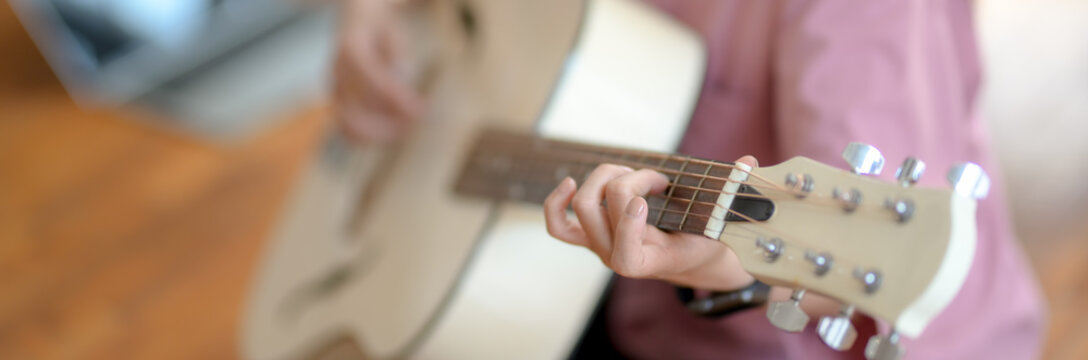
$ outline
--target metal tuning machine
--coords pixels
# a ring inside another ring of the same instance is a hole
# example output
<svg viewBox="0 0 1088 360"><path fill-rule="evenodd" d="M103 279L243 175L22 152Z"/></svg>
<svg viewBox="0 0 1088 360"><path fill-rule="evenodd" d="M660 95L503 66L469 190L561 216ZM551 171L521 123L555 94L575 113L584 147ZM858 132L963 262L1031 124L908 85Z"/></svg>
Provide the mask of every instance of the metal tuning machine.
<svg viewBox="0 0 1088 360"><path fill-rule="evenodd" d="M789 300L774 302L768 305L767 317L771 324L782 330L789 332L798 332L802 331L809 321L809 317L800 307L800 303L805 293L805 289L795 289L791 295Z"/></svg>
<svg viewBox="0 0 1088 360"><path fill-rule="evenodd" d="M851 171L856 174L867 175L879 175L883 168L885 160L880 151L875 146L857 142L850 142L842 153L843 158L850 167Z"/></svg>
<svg viewBox="0 0 1088 360"><path fill-rule="evenodd" d="M896 178L901 186L908 187L915 185L920 179L926 168L925 162L913 157L907 157L902 164L896 171Z"/></svg>
<svg viewBox="0 0 1088 360"><path fill-rule="evenodd" d="M899 342L899 334L893 330L889 335L885 336L875 335L870 338L865 349L865 358L871 360L898 360L904 355L905 350Z"/></svg>
<svg viewBox="0 0 1088 360"><path fill-rule="evenodd" d="M854 310L854 305L844 305L837 316L826 316L821 318L817 326L817 332L823 342L834 350L840 351L844 351L852 347L857 337L857 332L851 320Z"/></svg>
<svg viewBox="0 0 1088 360"><path fill-rule="evenodd" d="M988 195L990 184L990 180L987 174L978 164L968 162L955 165L948 172L947 179L952 187L954 192L962 196L978 199L983 199Z"/></svg>

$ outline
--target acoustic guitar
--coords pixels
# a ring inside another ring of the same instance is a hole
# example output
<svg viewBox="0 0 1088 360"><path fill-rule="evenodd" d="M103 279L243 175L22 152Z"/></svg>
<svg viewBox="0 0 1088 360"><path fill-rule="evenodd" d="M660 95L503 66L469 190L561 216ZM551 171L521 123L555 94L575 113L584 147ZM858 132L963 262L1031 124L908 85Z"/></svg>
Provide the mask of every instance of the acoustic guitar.
<svg viewBox="0 0 1088 360"><path fill-rule="evenodd" d="M255 359L304 358L339 338L351 338L368 358L510 359L567 357L579 338L611 274L592 253L548 237L538 203L565 176L582 177L601 162L658 170L671 180L667 192L649 198L650 224L666 230L699 234L731 246L748 272L765 283L795 289L792 300L768 305L768 320L787 331L800 331L810 322L798 305L806 292L816 292L845 303L842 315L821 319L816 325L823 340L837 349L850 348L856 336L848 317L857 310L892 325L897 331L869 340L866 353L873 358L899 357L898 336L917 336L956 294L970 267L975 245L975 198L985 193L987 179L976 165L966 163L952 170L953 189L916 188L913 184L924 165L908 160L901 170L900 183L885 183L864 175L879 172L884 161L875 148L851 143L845 154L850 172L799 157L774 166L756 168L671 154L683 133L703 78L705 50L693 31L636 1L617 0L518 2L481 0L472 2L431 1L404 15L419 39L418 87L431 96L425 124L402 143L390 146L350 146L333 133L321 154L304 173L263 260L244 317L243 355Z"/></svg>

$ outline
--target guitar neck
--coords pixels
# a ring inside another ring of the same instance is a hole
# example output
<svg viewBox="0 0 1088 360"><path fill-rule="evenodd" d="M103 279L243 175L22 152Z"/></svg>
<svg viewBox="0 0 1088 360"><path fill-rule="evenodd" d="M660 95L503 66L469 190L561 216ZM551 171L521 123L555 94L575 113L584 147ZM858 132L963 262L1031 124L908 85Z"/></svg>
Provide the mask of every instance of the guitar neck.
<svg viewBox="0 0 1088 360"><path fill-rule="evenodd" d="M715 210L728 178L733 169L733 164L681 156L634 150L605 147L541 138L527 135L491 130L482 133L471 152L456 184L456 193L505 201L520 201L540 204L562 179L569 176L581 184L598 165L608 163L627 166L636 169L650 169L660 172L668 178L670 185L663 193L648 196L648 223L664 230L702 234L714 219L725 221L744 221L732 211ZM765 200L740 196L736 198L733 206L756 218L768 216L774 205ZM756 194L754 189L742 185L738 193Z"/></svg>

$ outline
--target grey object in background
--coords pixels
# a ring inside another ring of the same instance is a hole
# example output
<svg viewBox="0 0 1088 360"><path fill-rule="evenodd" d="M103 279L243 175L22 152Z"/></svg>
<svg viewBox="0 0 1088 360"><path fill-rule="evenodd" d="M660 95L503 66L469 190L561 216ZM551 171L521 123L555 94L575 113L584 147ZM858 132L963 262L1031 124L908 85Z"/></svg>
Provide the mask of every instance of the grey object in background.
<svg viewBox="0 0 1088 360"><path fill-rule="evenodd" d="M329 8L307 13L278 29L274 33L225 56L199 71L167 83L139 98L137 102L166 112L179 122L179 126L216 139L228 141L243 138L258 131L264 126L283 119L294 110L319 103L327 93L330 67L335 49L335 15Z"/></svg>
<svg viewBox="0 0 1088 360"><path fill-rule="evenodd" d="M334 18L330 12L306 6L292 0L13 0L12 6L43 54L73 98L82 105L111 106L134 103L162 111L180 127L209 137L225 140L245 136L276 114L315 99L321 92L331 51Z"/></svg>

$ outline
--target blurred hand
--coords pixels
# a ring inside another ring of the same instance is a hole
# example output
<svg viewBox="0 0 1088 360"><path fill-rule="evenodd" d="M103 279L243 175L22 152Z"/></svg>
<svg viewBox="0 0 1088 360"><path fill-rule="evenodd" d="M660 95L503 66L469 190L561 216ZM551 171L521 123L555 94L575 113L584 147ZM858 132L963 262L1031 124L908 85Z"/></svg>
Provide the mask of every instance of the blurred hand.
<svg viewBox="0 0 1088 360"><path fill-rule="evenodd" d="M545 201L545 215L548 233L563 241L588 248L596 254L606 266L625 277L661 279L677 284L708 290L730 290L749 285L754 279L744 271L732 250L720 242L696 235L683 233L666 233L646 223L648 211L644 195L660 193L669 185L664 175L651 170L637 170L617 165L603 164L593 171L579 190L571 177L564 179ZM758 163L754 157L746 156L737 161L756 167ZM570 204L577 218L569 218L566 210ZM605 206L601 204L615 204L619 206Z"/></svg>
<svg viewBox="0 0 1088 360"><path fill-rule="evenodd" d="M399 27L400 7L405 6L402 1L382 0L347 0L341 24L337 54L334 67L334 97L337 122L349 137L357 141L385 142L397 139L412 128L418 121L423 105L421 97L401 74L398 64L405 64L405 35Z"/></svg>

